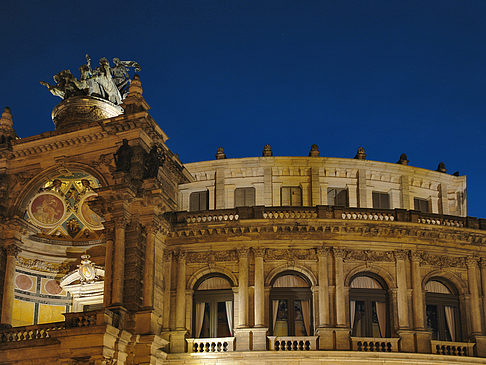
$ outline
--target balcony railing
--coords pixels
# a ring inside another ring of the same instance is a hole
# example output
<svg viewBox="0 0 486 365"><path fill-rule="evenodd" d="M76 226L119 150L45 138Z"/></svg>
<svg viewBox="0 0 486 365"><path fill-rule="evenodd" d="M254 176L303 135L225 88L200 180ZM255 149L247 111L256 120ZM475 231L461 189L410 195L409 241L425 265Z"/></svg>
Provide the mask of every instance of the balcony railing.
<svg viewBox="0 0 486 365"><path fill-rule="evenodd" d="M91 311L88 312L65 313L65 322L60 322L50 323L17 327L0 329L0 344L5 343L30 341L35 340L52 338L54 333L65 329L94 326L100 324L105 323L105 315L104 311Z"/></svg>
<svg viewBox="0 0 486 365"><path fill-rule="evenodd" d="M431 350L432 354L446 355L461 356L473 356L473 350L475 343L465 343L457 342L441 341L431 340Z"/></svg>
<svg viewBox="0 0 486 365"><path fill-rule="evenodd" d="M379 338L357 337L351 337L352 349L353 351L374 352L398 352L398 344L399 338Z"/></svg>
<svg viewBox="0 0 486 365"><path fill-rule="evenodd" d="M190 338L186 339L188 346L188 352L193 353L221 352L234 352L234 345L235 337L225 337L223 338L202 338L198 339Z"/></svg>
<svg viewBox="0 0 486 365"><path fill-rule="evenodd" d="M267 336L269 343L269 350L276 351L312 351L317 350L317 340L318 336L291 336L287 337Z"/></svg>
<svg viewBox="0 0 486 365"><path fill-rule="evenodd" d="M405 222L444 226L449 227L459 227L486 230L486 219L480 219L473 217L463 217L420 212L412 210L398 209L347 208L343 207L327 206L297 207L272 207L257 206L253 207L241 207L230 209L207 210L196 212L174 212L166 213L170 220L177 226L184 226L196 224L216 224L224 222L231 222L238 223L239 221L251 219L262 219L275 221L289 219L326 219L368 221L399 222Z"/></svg>

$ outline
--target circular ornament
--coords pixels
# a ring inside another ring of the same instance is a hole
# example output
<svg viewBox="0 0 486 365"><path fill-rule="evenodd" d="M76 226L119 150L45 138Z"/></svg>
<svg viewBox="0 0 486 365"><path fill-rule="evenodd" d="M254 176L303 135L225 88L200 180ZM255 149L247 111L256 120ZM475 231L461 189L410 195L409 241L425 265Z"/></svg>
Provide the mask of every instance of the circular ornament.
<svg viewBox="0 0 486 365"><path fill-rule="evenodd" d="M29 214L33 221L42 227L52 227L59 223L63 217L65 213L66 209L64 202L58 196L53 193L47 192L43 192L36 195L31 201L28 208Z"/></svg>

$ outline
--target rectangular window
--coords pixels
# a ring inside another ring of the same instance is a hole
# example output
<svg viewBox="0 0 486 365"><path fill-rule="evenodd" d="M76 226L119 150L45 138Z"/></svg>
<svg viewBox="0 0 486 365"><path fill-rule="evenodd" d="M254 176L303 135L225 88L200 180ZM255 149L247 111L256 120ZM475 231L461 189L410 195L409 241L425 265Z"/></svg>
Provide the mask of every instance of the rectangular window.
<svg viewBox="0 0 486 365"><path fill-rule="evenodd" d="M388 193L378 192L372 192L373 208L378 209L390 209L390 200L389 195Z"/></svg>
<svg viewBox="0 0 486 365"><path fill-rule="evenodd" d="M246 188L236 188L234 197L235 207L250 207L255 205L255 199L256 191L254 187L248 187Z"/></svg>
<svg viewBox="0 0 486 365"><path fill-rule="evenodd" d="M416 210L424 213L428 213L430 212L429 201L425 199L415 198L414 199L414 210Z"/></svg>
<svg viewBox="0 0 486 365"><path fill-rule="evenodd" d="M348 207L348 196L347 189L345 188L328 188L327 191L327 197L328 205L346 207Z"/></svg>
<svg viewBox="0 0 486 365"><path fill-rule="evenodd" d="M281 206L302 206L302 192L300 187L282 187L281 190Z"/></svg>
<svg viewBox="0 0 486 365"><path fill-rule="evenodd" d="M189 211L193 211L208 210L209 208L209 191L205 190L207 191L194 192L190 194L189 205Z"/></svg>

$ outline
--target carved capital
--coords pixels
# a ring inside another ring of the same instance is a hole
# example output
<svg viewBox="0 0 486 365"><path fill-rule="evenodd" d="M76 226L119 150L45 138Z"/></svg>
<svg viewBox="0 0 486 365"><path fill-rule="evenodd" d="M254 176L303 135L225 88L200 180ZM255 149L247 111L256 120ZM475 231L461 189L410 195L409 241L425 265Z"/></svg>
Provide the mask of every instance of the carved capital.
<svg viewBox="0 0 486 365"><path fill-rule="evenodd" d="M173 252L174 251L165 249L163 253L163 262L170 262L172 261L173 253Z"/></svg>
<svg viewBox="0 0 486 365"><path fill-rule="evenodd" d="M5 248L5 252L7 256L12 256L16 258L17 258L18 254L22 251L18 246L14 244L10 244Z"/></svg>
<svg viewBox="0 0 486 365"><path fill-rule="evenodd" d="M421 251L410 251L410 259L414 262L418 262L420 264L422 262L423 258L423 252Z"/></svg>
<svg viewBox="0 0 486 365"><path fill-rule="evenodd" d="M467 267L473 267L473 268L478 266L480 259L478 256L472 255L466 257L466 263Z"/></svg>
<svg viewBox="0 0 486 365"><path fill-rule="evenodd" d="M128 217L126 216L117 216L119 217L115 217L112 219L114 223L115 228L120 228L125 229L126 227L130 222Z"/></svg>
<svg viewBox="0 0 486 365"><path fill-rule="evenodd" d="M408 251L404 250L398 250L394 251L395 260L405 260L408 256Z"/></svg>
<svg viewBox="0 0 486 365"><path fill-rule="evenodd" d="M264 257L265 253L265 248L252 248L252 250L254 254L255 257Z"/></svg>
<svg viewBox="0 0 486 365"><path fill-rule="evenodd" d="M320 247L316 250L318 258L319 257L321 257L328 256L331 250L329 247Z"/></svg>
<svg viewBox="0 0 486 365"><path fill-rule="evenodd" d="M177 260L179 264L184 263L185 263L187 255L186 251L183 251L181 250L176 253Z"/></svg>
<svg viewBox="0 0 486 365"><path fill-rule="evenodd" d="M247 258L249 253L249 249L247 248L239 248L241 249L237 249L237 252L238 258L242 259L243 258Z"/></svg>
<svg viewBox="0 0 486 365"><path fill-rule="evenodd" d="M344 258L346 254L346 250L345 249L333 248L333 252L335 257L337 258L338 257L342 259Z"/></svg>
<svg viewBox="0 0 486 365"><path fill-rule="evenodd" d="M486 257L481 257L479 261L479 266L482 268L486 268Z"/></svg>

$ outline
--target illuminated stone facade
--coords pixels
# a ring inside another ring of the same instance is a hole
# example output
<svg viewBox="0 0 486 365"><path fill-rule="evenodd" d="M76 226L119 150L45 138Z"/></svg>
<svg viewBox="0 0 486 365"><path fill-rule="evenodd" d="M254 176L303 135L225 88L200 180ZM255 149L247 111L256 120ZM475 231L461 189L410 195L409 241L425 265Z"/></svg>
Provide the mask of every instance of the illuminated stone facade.
<svg viewBox="0 0 486 365"><path fill-rule="evenodd" d="M267 145L261 157L227 159L220 148L214 161L183 164L165 145L167 137L150 115L137 77L122 105L124 112L106 115L105 110L119 110L98 99L69 99L56 108L56 131L16 140L10 110L4 111L0 123L0 171L1 255L0 260L2 304L0 339L0 364L276 364L367 363L486 363L486 220L466 216L466 177L409 166L404 155L394 164L366 160L363 149L352 159L320 157L317 146L312 147L308 157L274 157Z"/></svg>

